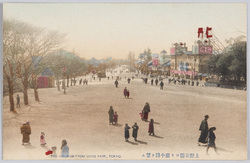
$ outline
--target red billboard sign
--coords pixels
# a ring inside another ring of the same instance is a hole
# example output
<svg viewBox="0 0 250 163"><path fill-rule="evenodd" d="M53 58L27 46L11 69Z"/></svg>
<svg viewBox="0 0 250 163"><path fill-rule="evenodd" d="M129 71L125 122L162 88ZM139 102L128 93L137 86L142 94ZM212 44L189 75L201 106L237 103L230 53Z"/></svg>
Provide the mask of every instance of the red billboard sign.
<svg viewBox="0 0 250 163"><path fill-rule="evenodd" d="M174 55L175 53L175 48L170 48L170 55Z"/></svg>
<svg viewBox="0 0 250 163"><path fill-rule="evenodd" d="M209 34L209 31L213 30L212 29L212 27L207 27L206 29L206 33L205 33L207 38L211 38L213 36ZM203 38L203 32L204 34L203 29L204 28L198 28L198 33L197 31L198 35L198 38L201 38L199 37Z"/></svg>
<svg viewBox="0 0 250 163"><path fill-rule="evenodd" d="M199 54L213 54L213 46L211 45L205 45L207 46L202 45L200 46L199 47Z"/></svg>

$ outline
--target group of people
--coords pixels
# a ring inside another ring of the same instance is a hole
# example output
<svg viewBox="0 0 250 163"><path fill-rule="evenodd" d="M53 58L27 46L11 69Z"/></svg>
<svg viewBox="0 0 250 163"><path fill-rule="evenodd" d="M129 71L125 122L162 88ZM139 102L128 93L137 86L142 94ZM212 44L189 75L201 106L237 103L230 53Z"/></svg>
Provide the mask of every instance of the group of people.
<svg viewBox="0 0 250 163"><path fill-rule="evenodd" d="M88 80L86 79L82 80L81 78L79 81L79 85L83 84L84 86L85 84L88 85Z"/></svg>
<svg viewBox="0 0 250 163"><path fill-rule="evenodd" d="M181 79L169 78L169 85L172 81L175 85L178 81L179 84L184 85L186 84L186 81L188 85L195 86L193 85L199 86L199 82L197 79L196 82L194 80L190 81L192 80Z"/></svg>
<svg viewBox="0 0 250 163"><path fill-rule="evenodd" d="M118 124L118 116L117 112L114 112L114 110L112 106L110 106L110 108L108 112L109 116L109 125L112 124L112 125L115 124L115 125Z"/></svg>
<svg viewBox="0 0 250 163"><path fill-rule="evenodd" d="M117 124L118 119L118 115L116 111L115 113L114 110L112 106L110 106L110 108L108 112L109 116L109 125ZM150 107L148 102L146 102L146 103L141 113L140 112L141 118L142 120L147 121L148 119L148 114L150 111ZM133 131L132 134L132 136L136 142L137 140L138 131L139 127L136 122L135 123L132 127ZM148 131L149 135L153 135L154 137L154 123L153 119L151 119L149 125ZM125 124L124 131L125 141L128 141L129 137L129 132L130 126L129 128L128 124Z"/></svg>
<svg viewBox="0 0 250 163"><path fill-rule="evenodd" d="M132 134L132 136L136 142L137 140L137 138L139 127L136 122L135 123L132 127L133 131ZM128 140L130 136L129 132L130 126L129 128L128 124L125 124L124 131L125 141L129 141Z"/></svg>
<svg viewBox="0 0 250 163"><path fill-rule="evenodd" d="M148 120L148 115L150 111L150 106L148 102L146 102L145 107L144 105L143 109L140 114L141 120L146 121Z"/></svg>
<svg viewBox="0 0 250 163"><path fill-rule="evenodd" d="M125 98L129 98L130 94L129 90L125 87L123 91L124 96Z"/></svg>
<svg viewBox="0 0 250 163"><path fill-rule="evenodd" d="M30 122L26 122L22 124L20 128L21 132L22 136L23 134L22 145L30 145L31 143L30 144L30 139L31 131ZM61 153L62 157L67 157L69 154L69 148L67 144L67 141L66 140L62 140ZM50 154L56 155L56 148L57 150L56 146L52 146L51 149L49 147L45 148L48 150L44 153L47 155L52 155ZM44 132L41 132L40 139L40 144L42 147L46 147L45 134Z"/></svg>
<svg viewBox="0 0 250 163"><path fill-rule="evenodd" d="M208 123L207 121L209 117L208 115L205 115L204 118L201 123L199 129L201 132L200 136L198 140L198 144L200 147L200 143L205 144L207 144L206 154L208 154L208 151L210 147L214 148L215 151L218 155L217 149L215 143L216 135L215 137L214 131L216 130L216 126L215 128L214 126L210 128L208 127Z"/></svg>
<svg viewBox="0 0 250 163"><path fill-rule="evenodd" d="M155 80L155 81L153 80L155 79L151 79L151 84L153 87L154 82L155 82L155 85L157 86L159 81L157 77ZM160 83L160 89L163 90L164 83L163 82L163 78L161 78Z"/></svg>
<svg viewBox="0 0 250 163"><path fill-rule="evenodd" d="M132 132L132 137L133 137L135 141L137 141L138 131L139 127L136 122L135 123L132 127L133 131ZM148 131L149 135L154 135L152 136L156 135L154 133L154 123L153 119L151 119L149 124ZM130 136L129 132L130 126L129 128L128 124L125 124L124 131L125 141L127 142Z"/></svg>

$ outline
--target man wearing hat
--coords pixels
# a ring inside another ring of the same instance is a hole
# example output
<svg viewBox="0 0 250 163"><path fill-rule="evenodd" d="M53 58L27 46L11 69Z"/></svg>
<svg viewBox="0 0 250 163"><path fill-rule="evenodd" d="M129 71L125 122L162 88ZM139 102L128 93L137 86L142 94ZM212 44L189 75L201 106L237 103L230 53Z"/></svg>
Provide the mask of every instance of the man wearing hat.
<svg viewBox="0 0 250 163"><path fill-rule="evenodd" d="M201 145L199 143L207 143L207 139L208 129L208 125L207 121L209 117L210 116L206 115L204 116L204 120L201 122L199 130L201 131L200 137L198 141L198 146L199 145Z"/></svg>

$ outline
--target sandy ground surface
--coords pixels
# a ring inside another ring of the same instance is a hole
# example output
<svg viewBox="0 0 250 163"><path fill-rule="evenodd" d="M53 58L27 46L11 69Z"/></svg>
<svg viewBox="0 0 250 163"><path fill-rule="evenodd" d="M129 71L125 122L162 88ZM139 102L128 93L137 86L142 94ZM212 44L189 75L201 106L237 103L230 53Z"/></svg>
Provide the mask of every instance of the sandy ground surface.
<svg viewBox="0 0 250 163"><path fill-rule="evenodd" d="M39 94L41 102L34 102L33 90L29 90L29 106L23 106L23 97L21 93L21 108L17 110L17 114L10 113L9 106L8 97L4 97L3 102L3 160L10 160L39 159L63 159L59 156L61 152L60 148L62 139L67 140L71 157L70 159L128 159L135 160L139 159L168 160L196 159L201 160L241 160L247 158L247 92L245 91L208 87L186 86L170 84L165 80L164 90L160 90L159 86L142 83L140 76L128 84L123 76L131 77L131 75L124 73L120 82L119 80L119 87L115 89L114 80L102 79L102 81L96 80L89 81L89 85L78 85L67 88L67 95L63 94L63 90L59 92L56 88L43 89L39 89ZM217 130L215 131L216 139L219 155L216 154L213 149L209 149L209 155L206 155L206 147L198 146L197 143L200 133L198 129L201 122L207 113L210 117L207 122L209 126L216 126ZM148 122L141 121L139 114L146 102L150 102L151 110L149 117L154 119L155 136L148 136ZM20 125L26 121L30 121L32 132L31 137L31 145L21 146L22 136L20 132ZM125 142L124 137L124 126L126 122L131 127L136 121L139 127L138 138L139 142L135 142L132 137L132 129L130 129L130 142ZM45 155L46 149L40 146L40 134L42 131L46 133L45 137L48 147L57 146L57 158L53 158ZM109 125L108 120L108 111L111 104L118 113L118 125ZM123 95L123 90L126 86L130 92L130 99L125 99ZM169 158L165 157L169 154ZM180 157L184 154L184 158Z"/></svg>

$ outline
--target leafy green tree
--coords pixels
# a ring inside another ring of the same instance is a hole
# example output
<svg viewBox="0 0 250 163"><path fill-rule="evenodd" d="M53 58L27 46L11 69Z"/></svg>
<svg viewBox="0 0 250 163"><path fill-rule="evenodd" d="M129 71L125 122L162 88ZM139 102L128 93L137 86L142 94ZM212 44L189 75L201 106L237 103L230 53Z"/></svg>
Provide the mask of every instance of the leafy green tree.
<svg viewBox="0 0 250 163"><path fill-rule="evenodd" d="M246 48L246 41L242 40L245 38L242 36L240 36L236 38L235 39L231 38L226 42L230 44L223 50L223 54L215 55L210 58L207 63L208 72L223 77L223 81L227 76L229 79L234 78L235 81L239 82L242 77L243 77L246 83L246 61L247 57Z"/></svg>

